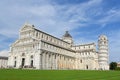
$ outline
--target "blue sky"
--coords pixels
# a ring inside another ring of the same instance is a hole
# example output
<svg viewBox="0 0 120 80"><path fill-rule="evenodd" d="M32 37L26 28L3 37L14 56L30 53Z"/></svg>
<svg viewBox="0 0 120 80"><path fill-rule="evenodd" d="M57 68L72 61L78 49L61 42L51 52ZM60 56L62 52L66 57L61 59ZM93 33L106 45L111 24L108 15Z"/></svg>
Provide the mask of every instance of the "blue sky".
<svg viewBox="0 0 120 80"><path fill-rule="evenodd" d="M14 42L18 37L19 33L18 32L19 30L25 22L27 22L31 24L33 24L39 29L57 37L61 38L65 31L68 30L71 34L73 37L75 44L81 44L94 42L97 44L98 37L102 34L108 35L107 36L109 40L109 47L110 61L120 61L120 13L120 4L119 6L120 1L118 0L2 0L0 3L0 51L0 55L6 56L8 53L10 44Z"/></svg>

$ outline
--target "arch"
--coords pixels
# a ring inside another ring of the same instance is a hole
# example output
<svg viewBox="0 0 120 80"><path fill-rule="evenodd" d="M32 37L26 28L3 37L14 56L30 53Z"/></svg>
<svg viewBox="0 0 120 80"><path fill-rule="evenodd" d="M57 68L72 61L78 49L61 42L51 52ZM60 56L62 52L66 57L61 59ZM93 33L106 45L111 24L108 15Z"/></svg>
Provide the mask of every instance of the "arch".
<svg viewBox="0 0 120 80"><path fill-rule="evenodd" d="M22 58L21 67L23 68L25 64L25 58Z"/></svg>
<svg viewBox="0 0 120 80"><path fill-rule="evenodd" d="M29 66L33 67L33 60L31 60L31 65Z"/></svg>
<svg viewBox="0 0 120 80"><path fill-rule="evenodd" d="M89 67L88 66L87 64L86 67L87 71Z"/></svg>
<svg viewBox="0 0 120 80"><path fill-rule="evenodd" d="M14 67L16 67L16 63L18 62L14 61Z"/></svg>
<svg viewBox="0 0 120 80"><path fill-rule="evenodd" d="M82 63L82 60L79 61Z"/></svg>

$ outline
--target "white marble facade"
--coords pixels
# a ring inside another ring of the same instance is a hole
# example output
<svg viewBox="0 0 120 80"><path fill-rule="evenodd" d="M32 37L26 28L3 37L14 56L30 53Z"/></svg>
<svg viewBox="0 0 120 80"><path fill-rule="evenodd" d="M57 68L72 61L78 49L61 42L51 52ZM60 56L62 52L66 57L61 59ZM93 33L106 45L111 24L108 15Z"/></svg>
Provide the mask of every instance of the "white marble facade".
<svg viewBox="0 0 120 80"><path fill-rule="evenodd" d="M52 69L65 70L71 69L88 70L100 70L98 69L105 70L109 70L108 61L108 40L106 36L104 35L100 36L98 42L99 47L98 51L97 51L95 43L92 43L80 45L75 45L73 41L72 37L68 32L68 31L63 35L62 39L57 38L49 34L39 30L34 27L34 25L28 24L24 24L22 28L20 30L19 38L11 45L10 49L10 53L8 61L8 67L17 68L24 68L43 69L48 70Z"/></svg>

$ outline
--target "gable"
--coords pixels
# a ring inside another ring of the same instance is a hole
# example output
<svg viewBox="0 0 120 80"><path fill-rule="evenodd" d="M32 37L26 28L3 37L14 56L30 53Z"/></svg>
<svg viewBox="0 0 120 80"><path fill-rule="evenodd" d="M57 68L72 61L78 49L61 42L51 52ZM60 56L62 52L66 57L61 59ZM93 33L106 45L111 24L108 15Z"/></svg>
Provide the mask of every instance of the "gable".
<svg viewBox="0 0 120 80"><path fill-rule="evenodd" d="M34 25L29 24L25 24L25 26L24 24L20 31L22 32L23 31L32 30L34 26Z"/></svg>

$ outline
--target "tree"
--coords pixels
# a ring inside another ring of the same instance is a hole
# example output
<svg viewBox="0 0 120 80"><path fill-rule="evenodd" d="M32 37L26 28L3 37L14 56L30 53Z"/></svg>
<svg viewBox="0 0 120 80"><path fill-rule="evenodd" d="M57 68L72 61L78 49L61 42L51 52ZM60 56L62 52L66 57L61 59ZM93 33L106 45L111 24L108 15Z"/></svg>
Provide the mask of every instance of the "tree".
<svg viewBox="0 0 120 80"><path fill-rule="evenodd" d="M117 68L117 63L115 62L111 62L110 65L110 70L116 70Z"/></svg>

